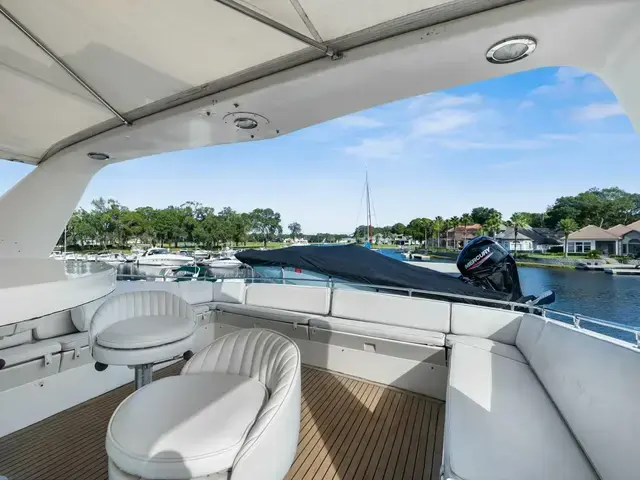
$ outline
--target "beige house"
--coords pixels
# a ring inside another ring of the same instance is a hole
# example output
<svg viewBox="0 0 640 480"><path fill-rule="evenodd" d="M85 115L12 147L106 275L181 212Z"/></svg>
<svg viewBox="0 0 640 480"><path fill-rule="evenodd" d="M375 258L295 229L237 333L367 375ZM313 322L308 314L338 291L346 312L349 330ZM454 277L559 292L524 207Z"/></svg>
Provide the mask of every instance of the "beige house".
<svg viewBox="0 0 640 480"><path fill-rule="evenodd" d="M634 256L640 254L640 221L637 221L628 225L617 225L607 230L609 232L619 237L620 237L618 251L623 255L630 255Z"/></svg>
<svg viewBox="0 0 640 480"><path fill-rule="evenodd" d="M604 254L613 255L620 255L619 251L621 236L593 225L588 225L568 236L568 242L567 249L568 253L587 253L592 250L598 250Z"/></svg>

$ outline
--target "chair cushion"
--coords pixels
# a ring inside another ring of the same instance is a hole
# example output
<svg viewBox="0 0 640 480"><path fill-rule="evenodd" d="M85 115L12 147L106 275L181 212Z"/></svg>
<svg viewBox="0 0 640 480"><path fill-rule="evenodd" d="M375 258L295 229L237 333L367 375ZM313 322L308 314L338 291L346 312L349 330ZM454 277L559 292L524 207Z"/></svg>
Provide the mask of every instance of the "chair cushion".
<svg viewBox="0 0 640 480"><path fill-rule="evenodd" d="M557 410L528 365L475 347L459 343L453 345L446 402L444 467L446 476L468 480L501 479L538 480L542 479L593 480L597 478L588 461Z"/></svg>
<svg viewBox="0 0 640 480"><path fill-rule="evenodd" d="M20 345L1 350L0 353L0 359L5 361L5 368L40 358L57 353L61 351L61 346L59 342L52 340L42 340L37 342Z"/></svg>
<svg viewBox="0 0 640 480"><path fill-rule="evenodd" d="M108 327L97 335L96 341L100 346L116 349L135 349L153 347L175 342L191 335L196 329L195 321L176 316L162 315L150 315L131 318L117 322Z"/></svg>
<svg viewBox="0 0 640 480"><path fill-rule="evenodd" d="M516 347L484 338L449 334L446 337L446 346L453 347L456 343L460 343L477 348L518 361L526 364L527 362L523 355Z"/></svg>
<svg viewBox="0 0 640 480"><path fill-rule="evenodd" d="M309 325L309 319L315 316L307 313L300 313L264 307L240 304L227 304L217 303L215 309L220 312L241 315L269 320L305 325Z"/></svg>
<svg viewBox="0 0 640 480"><path fill-rule="evenodd" d="M107 429L106 448L109 457L122 471L148 479L189 478L205 476L230 468L268 395L265 386L255 379L242 376L210 372L167 377L152 383L137 391L122 402L112 416Z"/></svg>
<svg viewBox="0 0 640 480"><path fill-rule="evenodd" d="M445 335L444 333L399 326L368 322L332 317L315 317L310 319L310 326L339 332L363 335L373 337L412 343L439 346L445 346Z"/></svg>

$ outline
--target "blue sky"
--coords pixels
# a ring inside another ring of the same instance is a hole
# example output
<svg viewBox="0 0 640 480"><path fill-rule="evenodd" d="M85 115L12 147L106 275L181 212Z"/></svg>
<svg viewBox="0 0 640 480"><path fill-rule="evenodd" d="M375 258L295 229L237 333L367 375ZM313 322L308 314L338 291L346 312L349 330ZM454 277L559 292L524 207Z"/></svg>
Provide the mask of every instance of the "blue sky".
<svg viewBox="0 0 640 480"><path fill-rule="evenodd" d="M476 206L495 207L507 217L515 211L542 211L559 196L573 194L592 187L619 186L627 191L640 192L640 140L610 90L596 77L565 67L540 69L387 104L270 140L197 149L148 157L109 166L95 176L79 205L86 207L96 196L111 197L130 207L178 205L191 199L219 209L229 206L241 212L268 206L281 213L284 225L297 220L305 233L328 232L350 232L366 218L361 202L365 172L368 167L377 227L414 218L461 215ZM12 162L0 162L0 192L4 192L33 168Z"/></svg>

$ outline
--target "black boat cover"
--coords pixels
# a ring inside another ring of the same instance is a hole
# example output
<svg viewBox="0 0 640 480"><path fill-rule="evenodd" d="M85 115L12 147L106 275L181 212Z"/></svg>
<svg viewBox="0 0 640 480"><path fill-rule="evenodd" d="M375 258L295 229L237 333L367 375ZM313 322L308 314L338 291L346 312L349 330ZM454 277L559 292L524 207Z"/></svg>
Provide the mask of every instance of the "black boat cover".
<svg viewBox="0 0 640 480"><path fill-rule="evenodd" d="M263 266L290 267L319 273L335 278L357 283L405 288L509 301L507 294L483 289L467 283L451 275L442 273L426 268L411 265L357 245L346 245L342 246L297 246L266 251L248 250L237 253L235 258L252 267ZM466 303L478 303L470 300L460 300Z"/></svg>

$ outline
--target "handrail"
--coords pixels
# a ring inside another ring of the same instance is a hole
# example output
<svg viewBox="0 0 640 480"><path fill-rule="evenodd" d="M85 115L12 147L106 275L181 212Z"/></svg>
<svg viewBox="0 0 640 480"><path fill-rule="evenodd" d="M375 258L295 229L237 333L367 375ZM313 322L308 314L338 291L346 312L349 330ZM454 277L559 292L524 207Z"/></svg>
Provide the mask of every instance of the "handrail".
<svg viewBox="0 0 640 480"><path fill-rule="evenodd" d="M523 303L463 295L452 293L401 287L350 282L334 279L304 278L296 280L301 283L320 283L329 288L333 291L338 285L346 285L352 287L360 287L371 289L405 293L408 297L412 297L416 294L420 294L443 298L448 298L458 300L471 300L490 307L508 307L511 311L524 310L552 320L563 321L548 317L547 314L557 315L570 319L567 323L571 323L576 328L580 330L589 330L582 326L583 321L592 324L616 330L635 337L635 344L626 340L614 337L603 332L599 332L605 335L631 344L640 349L640 329L580 314L564 312L542 306L535 306ZM208 281L243 280L247 283L287 283L288 278L278 278L254 276L205 276L192 279L192 281ZM146 275L118 274L119 279L123 277L159 279L177 278L160 275Z"/></svg>

